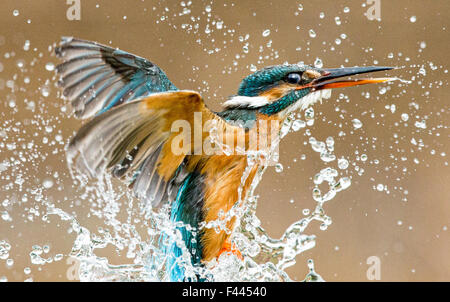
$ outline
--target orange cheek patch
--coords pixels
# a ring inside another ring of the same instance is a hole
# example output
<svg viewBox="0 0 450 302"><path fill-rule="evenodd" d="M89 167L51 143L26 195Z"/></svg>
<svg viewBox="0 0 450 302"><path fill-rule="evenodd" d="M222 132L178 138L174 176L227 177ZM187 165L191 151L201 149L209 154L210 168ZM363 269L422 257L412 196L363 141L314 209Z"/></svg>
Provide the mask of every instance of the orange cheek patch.
<svg viewBox="0 0 450 302"><path fill-rule="evenodd" d="M268 90L262 93L260 96L265 97L270 101L275 100L280 98L297 87L297 85L294 85L286 83L275 87Z"/></svg>

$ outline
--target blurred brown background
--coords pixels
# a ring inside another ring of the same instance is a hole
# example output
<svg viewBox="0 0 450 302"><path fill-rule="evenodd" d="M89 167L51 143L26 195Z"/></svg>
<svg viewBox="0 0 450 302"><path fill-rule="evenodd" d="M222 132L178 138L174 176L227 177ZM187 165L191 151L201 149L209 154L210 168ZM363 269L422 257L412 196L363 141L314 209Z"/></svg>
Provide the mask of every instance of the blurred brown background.
<svg viewBox="0 0 450 302"><path fill-rule="evenodd" d="M49 48L63 36L73 36L110 45L147 58L160 66L177 87L201 91L211 108L217 110L226 96L236 93L240 80L254 67L303 61L312 64L320 57L325 67L364 65L386 65L402 67L388 74L412 81L409 85L398 82L391 85L364 87L334 91L330 101L315 106L316 120L310 131L315 138L323 141L329 136L336 138L335 155L349 159L350 165L346 173L352 177L352 186L325 205L325 211L334 221L326 231L320 231L318 224L309 225L306 233L317 235L317 246L297 257L297 264L287 270L293 279L302 280L307 272L306 259L313 258L317 271L326 281L367 281L367 257L376 256L381 259L381 281L450 281L450 220L448 150L448 98L449 24L450 2L446 0L422 1L395 1L381 0L380 21L370 20L364 15L370 6L363 1L145 1L101 1L81 0L81 20L69 21L66 16L67 1L49 1L3 0L0 5L0 205L0 242L5 239L11 246L9 255L0 260L0 276L14 282L30 278L36 281L66 281L67 259L42 266L31 264L29 254L33 245L49 245L50 251L41 256L69 253L75 236L67 233L67 225L55 217L45 218L41 199L50 200L66 211L76 214L81 224L95 231L96 224L77 196L68 172L63 150L65 142L80 125L80 121L69 117L53 83L53 72L46 69L46 63L57 61ZM305 142L308 138L303 129L287 135L280 147L283 172L278 174L273 167L269 168L258 188L259 200L258 215L271 236L279 237L290 224L303 216L302 209L312 209L315 205L311 195L313 175L326 166ZM360 119L364 127L354 130L351 120ZM107 250L105 254L114 262L115 252ZM46 179L54 183L39 191ZM426 123L426 129L415 126L416 121ZM381 192L375 188L378 184L384 185ZM402 113L408 115L408 121L402 120ZM361 161L362 153L369 158Z"/></svg>

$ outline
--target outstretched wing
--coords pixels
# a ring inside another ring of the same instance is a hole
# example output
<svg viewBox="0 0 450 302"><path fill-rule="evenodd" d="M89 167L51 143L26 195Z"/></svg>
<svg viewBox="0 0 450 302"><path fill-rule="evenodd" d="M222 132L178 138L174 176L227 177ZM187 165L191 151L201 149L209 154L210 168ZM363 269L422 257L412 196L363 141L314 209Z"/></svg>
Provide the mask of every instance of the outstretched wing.
<svg viewBox="0 0 450 302"><path fill-rule="evenodd" d="M152 203L153 206L158 206L161 201L173 198L187 173L185 159L187 155L197 153L193 132L177 128L178 132L172 131L172 125L174 121L182 121L194 131L194 120L200 112L202 119L201 130L204 123L213 120L223 126L227 123L208 109L198 93L190 91L178 91L153 94L149 96L123 104L95 117L83 126L72 139L69 145L67 154L69 161L75 165L80 171L93 177L99 177L105 173L110 173L116 177L121 177L131 182L135 194L140 198ZM202 142L210 134L202 132ZM182 149L173 150L179 146L182 140Z"/></svg>
<svg viewBox="0 0 450 302"><path fill-rule="evenodd" d="M75 115L80 118L88 118L97 114L101 114L114 107L140 97L149 95L156 92L173 91L178 90L159 67L145 59L126 52L93 42L70 38L63 38L60 46L55 49L56 56L62 58L63 63L57 66L56 70L61 77L59 84L63 89L63 96L70 100L74 108Z"/></svg>

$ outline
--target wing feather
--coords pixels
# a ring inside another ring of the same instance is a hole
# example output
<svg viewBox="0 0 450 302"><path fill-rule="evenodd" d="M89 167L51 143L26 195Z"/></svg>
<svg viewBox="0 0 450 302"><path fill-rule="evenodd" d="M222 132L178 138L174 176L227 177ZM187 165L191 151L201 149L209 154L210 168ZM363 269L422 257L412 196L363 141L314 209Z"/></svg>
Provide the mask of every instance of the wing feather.
<svg viewBox="0 0 450 302"><path fill-rule="evenodd" d="M173 198L187 174L185 164L188 154L194 151L190 138L186 137L189 151L181 154L172 152L171 143L174 137L181 134L171 132L172 123L177 120L184 120L193 125L195 112L201 112L205 119L219 118L207 108L199 94L191 91L177 91L158 93L125 103L96 116L82 127L69 143L67 154L68 158L81 172L93 177L100 177L106 173L110 173L115 177L119 177L130 183L136 196L150 203L154 206L158 206L164 200Z"/></svg>
<svg viewBox="0 0 450 302"><path fill-rule="evenodd" d="M70 38L65 38L54 52L64 61L55 68L60 77L59 84L63 89L63 96L71 102L76 116L80 118L93 118L80 129L68 145L67 158L78 170L92 177L98 178L107 173L128 182L137 196L155 206L160 205L162 201L175 198L180 187L193 165L188 163L186 154L173 154L171 144L176 134L171 132L172 123L177 120L185 120L192 126L194 122L194 112L202 112L204 120L216 119L225 124L224 120L209 110L198 93L190 91L179 91L160 68L148 60L123 51L93 42ZM189 144L188 149L194 154L194 146ZM203 132L203 140L209 134Z"/></svg>
<svg viewBox="0 0 450 302"><path fill-rule="evenodd" d="M56 48L54 53L64 61L56 69L61 78L58 83L63 89L63 94L74 106L76 116L80 118L89 118L99 113L103 113L112 108L128 101L157 92L178 90L159 67L145 59L129 53L93 42L70 38L63 38L60 46ZM91 102L95 103L89 106Z"/></svg>

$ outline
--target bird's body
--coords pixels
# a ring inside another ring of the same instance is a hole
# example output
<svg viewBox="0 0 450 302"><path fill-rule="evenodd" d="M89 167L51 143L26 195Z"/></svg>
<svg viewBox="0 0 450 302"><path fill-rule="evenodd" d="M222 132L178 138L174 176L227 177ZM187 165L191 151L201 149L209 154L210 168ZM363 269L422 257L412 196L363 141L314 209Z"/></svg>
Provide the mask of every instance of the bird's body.
<svg viewBox="0 0 450 302"><path fill-rule="evenodd" d="M69 161L81 171L93 177L99 177L105 173L109 173L130 183L136 196L156 207L166 201L171 202L171 221L184 223L178 228L186 248L190 252L192 265L200 265L215 258L223 251L233 250L228 239L230 233L210 227L198 227L203 223L208 223L219 219L247 194L257 171L265 164L255 163L244 180L242 176L249 166L247 150L270 152L278 142L281 126L290 112L307 107L324 98L329 98L331 88L386 81L387 79L351 81L333 81L337 77L387 69L382 67L339 69L319 69L302 65L280 65L263 69L245 78L241 84L238 93L224 103L224 110L216 113L209 110L197 92L180 90L171 82L160 68L145 59L96 43L69 38L64 40L55 52L65 61L56 68L61 77L60 84L64 89L63 95L71 101L78 118L93 118L81 128L69 144L68 153ZM183 268L178 265L176 257L181 255L181 247L172 241L166 248L169 257L166 266L171 280L180 281L185 279ZM225 222L228 229L233 230L234 218Z"/></svg>

